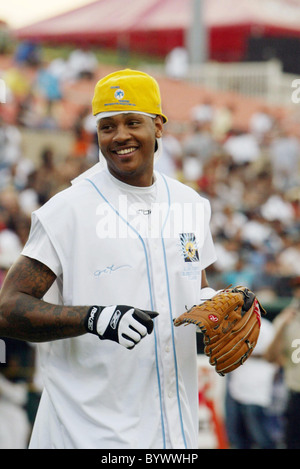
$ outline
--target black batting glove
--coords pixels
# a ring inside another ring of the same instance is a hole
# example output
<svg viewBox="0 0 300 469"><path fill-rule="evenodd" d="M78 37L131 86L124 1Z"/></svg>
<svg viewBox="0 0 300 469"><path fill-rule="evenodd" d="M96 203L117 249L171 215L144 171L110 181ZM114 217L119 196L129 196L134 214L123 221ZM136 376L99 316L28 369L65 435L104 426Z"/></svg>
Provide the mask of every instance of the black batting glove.
<svg viewBox="0 0 300 469"><path fill-rule="evenodd" d="M98 306L92 306L89 310L86 319L85 324L87 332L97 335L101 340L111 340L120 344L126 348L131 349L144 337L152 332L154 324L153 323L153 319L158 316L158 313L153 311L141 310L130 306L122 305L115 305L106 307Z"/></svg>

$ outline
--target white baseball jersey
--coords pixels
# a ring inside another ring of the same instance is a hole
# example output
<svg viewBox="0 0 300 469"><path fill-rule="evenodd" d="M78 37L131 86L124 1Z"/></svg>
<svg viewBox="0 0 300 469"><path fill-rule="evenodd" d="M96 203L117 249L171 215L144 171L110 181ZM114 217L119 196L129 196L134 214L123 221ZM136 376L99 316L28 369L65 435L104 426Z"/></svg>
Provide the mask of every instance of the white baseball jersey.
<svg viewBox="0 0 300 469"><path fill-rule="evenodd" d="M192 189L159 173L155 173L155 183L150 187L133 187L118 181L105 169L59 193L33 214L31 233L22 254L37 259L49 267L58 276L55 283L56 303L67 305L100 305L123 304L158 312L159 316L154 321L154 330L130 351L116 343L88 334L75 338L58 340L41 345L42 365L45 384L31 440L31 448L131 449L198 448L198 403L196 334L194 325L173 328L173 319L199 300L201 285L201 271L216 260L209 226L210 204Z"/></svg>

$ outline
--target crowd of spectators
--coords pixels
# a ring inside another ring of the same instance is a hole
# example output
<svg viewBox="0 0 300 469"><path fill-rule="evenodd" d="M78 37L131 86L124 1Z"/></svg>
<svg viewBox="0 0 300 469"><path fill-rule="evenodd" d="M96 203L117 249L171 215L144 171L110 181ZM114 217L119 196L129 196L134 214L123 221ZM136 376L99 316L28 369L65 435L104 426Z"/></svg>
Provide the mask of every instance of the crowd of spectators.
<svg viewBox="0 0 300 469"><path fill-rule="evenodd" d="M216 288L221 288L225 285L243 283L261 294L262 301L273 303L277 299L291 296L290 280L300 275L299 265L300 247L299 231L300 217L300 191L299 180L300 140L287 129L284 122L277 121L263 108L252 116L247 130L233 128L230 119L230 109L225 109L221 116L209 103L204 103L192 109L190 131L177 140L175 135L166 135L164 145L167 156L173 152L173 166L169 165L169 170L187 184L193 187L210 200L212 208L211 227L219 258L210 270L210 277Z"/></svg>
<svg viewBox="0 0 300 469"><path fill-rule="evenodd" d="M248 129L234 128L230 106L221 109L208 102L201 102L191 110L190 122L183 124L167 122L163 139L163 152L156 164L157 169L190 185L210 200L212 209L211 227L219 260L208 270L209 281L214 288L218 289L228 285L243 284L254 290L265 304L272 305L274 315L291 295L291 280L300 276L300 187L299 182L300 143L298 137L290 133L284 121L277 120L265 109L258 110L251 118ZM14 66L0 72L7 86L7 103L0 104L0 258L1 279L21 250L29 233L31 212L46 202L52 195L68 186L71 180L97 161L98 151L95 125L89 108L82 106L74 117L69 129L73 134L73 143L67 156L62 159L57 157L54 148L48 144L41 150L38 163L23 154L22 130L50 129L58 132L66 130L61 129L56 114L56 105L64 100L64 83L92 79L98 62L89 51L79 50L72 52L68 60L58 59L46 65L37 48L27 48L23 45L14 58ZM91 80L91 90L95 83Z"/></svg>

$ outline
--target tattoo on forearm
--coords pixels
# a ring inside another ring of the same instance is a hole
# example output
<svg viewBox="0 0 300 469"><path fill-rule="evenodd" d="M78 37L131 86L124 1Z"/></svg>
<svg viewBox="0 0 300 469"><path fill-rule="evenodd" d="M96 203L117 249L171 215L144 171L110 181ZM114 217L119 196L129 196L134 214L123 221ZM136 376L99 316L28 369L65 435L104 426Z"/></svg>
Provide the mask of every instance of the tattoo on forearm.
<svg viewBox="0 0 300 469"><path fill-rule="evenodd" d="M87 311L87 307L78 307L56 305L44 302L42 299L55 280L55 274L45 266L37 261L31 259L23 258L10 271L5 282L5 286L3 295L6 296L5 301L1 303L7 305L0 313L5 319L6 325L6 331L1 331L0 334L6 335L25 340L39 342L52 340L80 335L85 332L84 325L84 321Z"/></svg>

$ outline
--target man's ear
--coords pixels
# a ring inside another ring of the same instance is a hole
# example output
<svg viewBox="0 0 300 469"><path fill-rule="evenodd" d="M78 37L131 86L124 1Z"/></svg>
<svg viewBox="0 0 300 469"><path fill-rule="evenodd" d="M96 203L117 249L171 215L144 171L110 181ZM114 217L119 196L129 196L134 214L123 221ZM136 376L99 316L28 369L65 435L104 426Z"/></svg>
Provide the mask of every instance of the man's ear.
<svg viewBox="0 0 300 469"><path fill-rule="evenodd" d="M156 116L154 120L155 128L155 137L157 138L161 138L163 133L163 120L161 116Z"/></svg>

